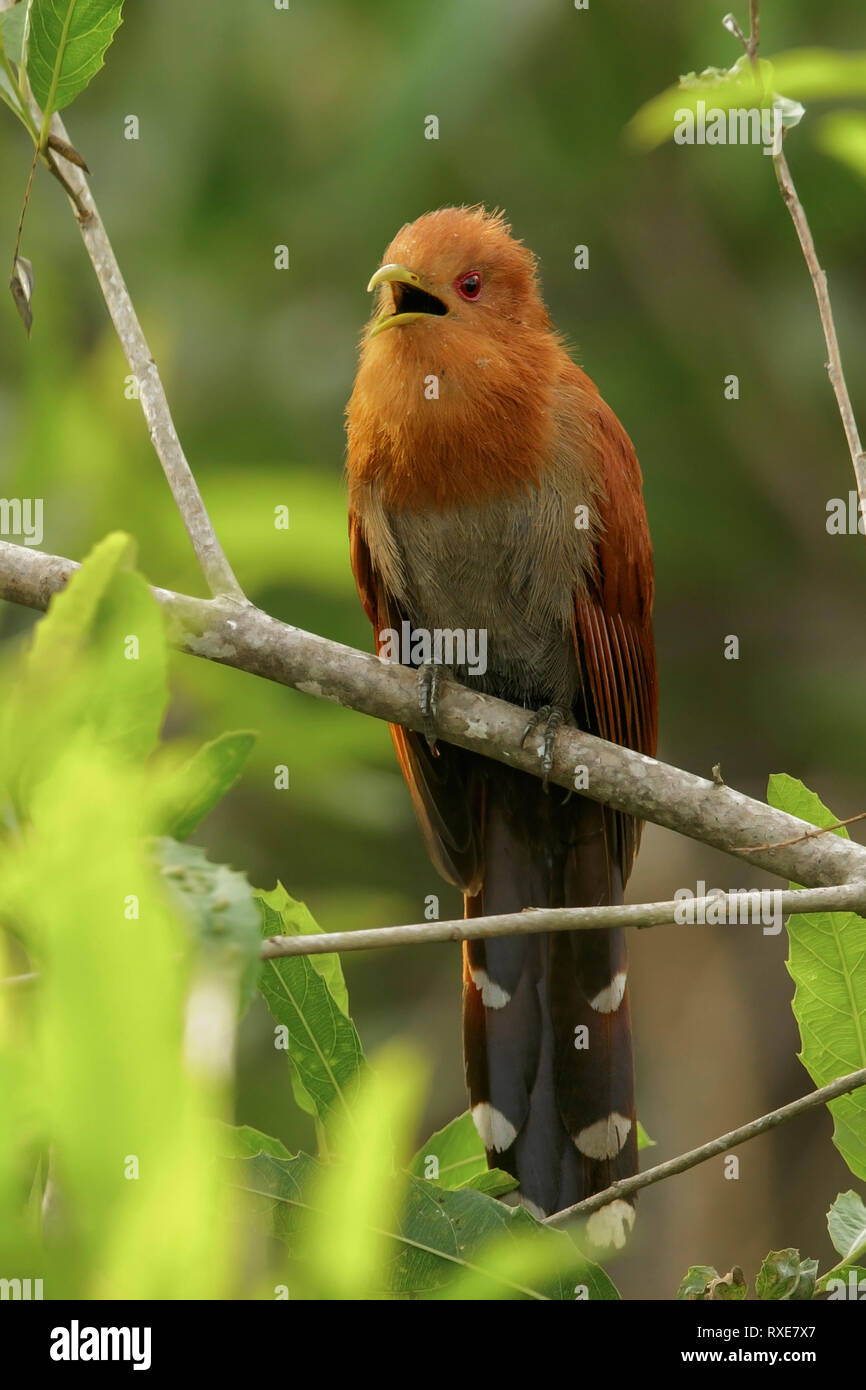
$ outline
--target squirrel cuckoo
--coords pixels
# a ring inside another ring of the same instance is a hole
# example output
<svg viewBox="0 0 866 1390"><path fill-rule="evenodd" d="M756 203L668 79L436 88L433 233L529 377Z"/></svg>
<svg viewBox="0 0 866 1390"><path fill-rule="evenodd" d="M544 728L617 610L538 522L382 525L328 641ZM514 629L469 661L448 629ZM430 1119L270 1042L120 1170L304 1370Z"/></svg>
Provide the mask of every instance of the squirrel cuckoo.
<svg viewBox="0 0 866 1390"><path fill-rule="evenodd" d="M657 689L652 628L653 564L638 463L629 437L590 379L570 358L539 296L535 258L499 215L476 208L443 208L400 229L367 287L379 290L378 309L365 333L347 417L350 557L360 596L381 648L386 631L486 631L487 670L452 667L453 678L536 712L526 728L544 727L543 768L548 772L555 728L564 721L652 756L656 745ZM473 1118L491 1162L519 1180L520 1198L535 1214L557 1211L637 1170L637 1143L624 931L616 929L470 941L464 947L464 1055ZM393 741L430 856L439 873L464 892L466 917L542 907L620 903L641 830L635 819L473 754L392 725ZM420 667L419 694L432 733L440 668ZM618 1202L620 1230L633 1219L632 1208Z"/></svg>

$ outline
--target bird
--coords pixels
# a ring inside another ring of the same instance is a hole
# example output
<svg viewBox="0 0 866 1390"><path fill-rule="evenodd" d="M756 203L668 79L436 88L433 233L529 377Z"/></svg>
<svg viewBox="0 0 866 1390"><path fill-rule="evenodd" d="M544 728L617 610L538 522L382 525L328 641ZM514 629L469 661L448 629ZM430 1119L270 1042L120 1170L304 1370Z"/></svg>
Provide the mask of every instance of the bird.
<svg viewBox="0 0 866 1390"><path fill-rule="evenodd" d="M501 211L465 206L430 211L398 230L368 285L378 304L363 333L355 382L346 412L349 551L355 582L381 654L396 633L410 634L397 658L417 668L425 734L392 724L391 737L429 855L438 873L463 893L466 918L537 908L621 903L640 839L641 823L579 793L547 785L557 729L567 724L653 757L657 747L657 677L652 621L654 569L640 467L626 431L554 327L541 295L537 257L515 234ZM625 931L615 928L469 940L463 946L463 1048L471 1113L490 1165L513 1175L516 1199L540 1220L637 1171L637 1140ZM527 710L526 738L538 736L543 779L436 740L435 721L444 681L451 678ZM634 1206L618 1200L593 1217L596 1243L621 1245L634 1220ZM455 635L472 634L485 659L472 664ZM451 662L435 658L437 632L451 637Z"/></svg>

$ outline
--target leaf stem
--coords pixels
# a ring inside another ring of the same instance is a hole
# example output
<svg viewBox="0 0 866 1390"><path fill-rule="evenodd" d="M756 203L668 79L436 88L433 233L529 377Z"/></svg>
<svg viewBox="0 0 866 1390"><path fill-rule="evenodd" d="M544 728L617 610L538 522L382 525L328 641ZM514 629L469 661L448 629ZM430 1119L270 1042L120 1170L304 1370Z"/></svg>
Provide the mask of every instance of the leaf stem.
<svg viewBox="0 0 866 1390"><path fill-rule="evenodd" d="M39 145L35 147L30 168L18 223L12 260L13 274L18 260L25 216L29 204L36 167L40 156Z"/></svg>
<svg viewBox="0 0 866 1390"><path fill-rule="evenodd" d="M66 53L69 31L76 6L78 0L68 0L68 8L63 23L49 89L48 96L42 115L42 120L39 135L39 148L44 151L46 147L51 121L55 108L55 103L61 70Z"/></svg>
<svg viewBox="0 0 866 1390"><path fill-rule="evenodd" d="M864 1241L817 1280L816 1287L818 1291L824 1292L831 1278L837 1278L846 1273L852 1268L857 1267L858 1263L866 1254L866 1238Z"/></svg>

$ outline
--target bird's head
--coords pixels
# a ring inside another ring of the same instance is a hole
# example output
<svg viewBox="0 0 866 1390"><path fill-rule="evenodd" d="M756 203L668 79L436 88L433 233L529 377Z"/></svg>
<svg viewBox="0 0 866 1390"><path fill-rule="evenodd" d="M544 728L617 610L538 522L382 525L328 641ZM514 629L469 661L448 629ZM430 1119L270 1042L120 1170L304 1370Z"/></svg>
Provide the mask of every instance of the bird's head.
<svg viewBox="0 0 866 1390"><path fill-rule="evenodd" d="M367 344L389 331L387 350L398 353L410 344L430 348L447 328L446 340L458 349L486 339L500 340L518 327L544 329L550 326L538 289L535 258L530 250L514 238L502 215L477 208L445 208L427 214L400 229L385 252L382 264L369 281L368 290L378 290L377 310L366 332Z"/></svg>
<svg viewBox="0 0 866 1390"><path fill-rule="evenodd" d="M502 216L479 208L445 208L424 215L396 233L368 287L378 291L378 308L364 334L358 371L348 410L348 473L355 487L378 479L388 506L444 506L533 484L556 445L554 399L565 374L578 372L551 324L539 291L534 254L514 237Z"/></svg>

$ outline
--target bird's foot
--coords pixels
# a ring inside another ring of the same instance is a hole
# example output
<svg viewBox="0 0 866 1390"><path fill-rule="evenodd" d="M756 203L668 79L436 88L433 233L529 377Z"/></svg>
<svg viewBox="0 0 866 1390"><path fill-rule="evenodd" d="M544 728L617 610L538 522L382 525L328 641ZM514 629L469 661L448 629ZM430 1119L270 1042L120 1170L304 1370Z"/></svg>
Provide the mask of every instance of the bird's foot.
<svg viewBox="0 0 866 1390"><path fill-rule="evenodd" d="M438 756L436 726L438 716L439 694L442 679L447 676L453 679L453 670L441 663L431 661L424 663L419 669L418 678L419 705L424 723L425 736L429 747L434 756Z"/></svg>
<svg viewBox="0 0 866 1390"><path fill-rule="evenodd" d="M543 774L543 791L548 792L549 777L553 766L553 755L556 732L559 727L571 720L571 712L562 706L548 704L543 706L531 716L524 730L521 740L521 747L525 746L527 740L542 724L544 728L543 744L540 752Z"/></svg>

